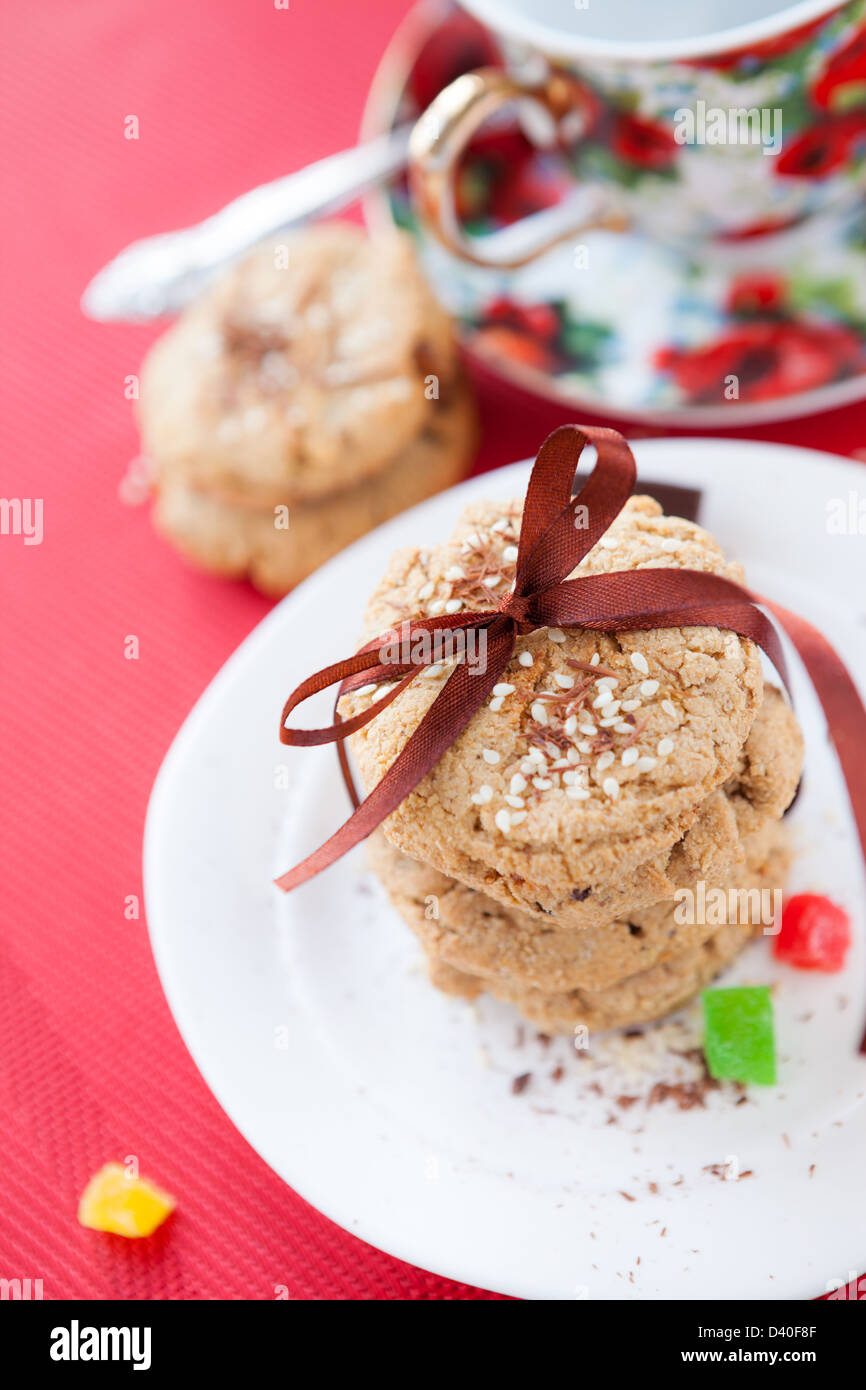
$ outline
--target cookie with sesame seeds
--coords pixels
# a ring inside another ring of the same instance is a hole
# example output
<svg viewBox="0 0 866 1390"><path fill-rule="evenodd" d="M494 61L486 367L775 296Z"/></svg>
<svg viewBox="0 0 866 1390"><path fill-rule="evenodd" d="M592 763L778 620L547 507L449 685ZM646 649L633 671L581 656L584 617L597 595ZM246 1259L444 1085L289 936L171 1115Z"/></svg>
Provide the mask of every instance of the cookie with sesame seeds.
<svg viewBox="0 0 866 1390"><path fill-rule="evenodd" d="M708 925L704 919L682 926L677 923L675 903L660 904L652 911L660 934L669 934L669 948L655 954L631 952L624 973L599 977L579 958L584 932L547 932L533 919L508 911L478 892L437 875L436 893L431 879L423 884L428 893L418 897L418 881L408 893L401 871L395 871L394 856L398 853L381 837L371 845L371 858L397 911L421 942L432 984L444 992L473 1000L485 991L514 1006L531 1023L546 1033L570 1033L580 1024L592 1029L623 1027L660 1018L685 1004L746 946L761 925L738 917L740 900L764 904L784 883L790 858L782 829L776 824L774 844L760 863L737 870L727 887L738 895L724 925ZM483 957L483 968L470 966L472 940L494 934L499 938L499 953ZM605 930L611 942L634 939L635 921L612 921ZM570 953L556 957L556 944L546 938L571 938Z"/></svg>
<svg viewBox="0 0 866 1390"><path fill-rule="evenodd" d="M456 382L420 434L401 450L386 468L332 495L274 508L238 507L167 476L158 481L152 519L157 528L182 555L209 572L232 578L248 577L263 593L280 597L331 556L400 511L459 481L470 467L477 439L477 416L471 392Z"/></svg>
<svg viewBox="0 0 866 1390"><path fill-rule="evenodd" d="M732 777L761 701L763 685L759 655L754 644L720 628L692 627L608 635L579 629L540 629L518 638L515 653L496 690L427 776L383 823L394 846L510 906L567 923L576 895L614 885L682 840L709 794ZM365 620L365 641L407 616L493 607L513 581L521 503L475 503L462 516L449 543L396 554L370 603ZM702 569L740 580L743 574L705 530L683 519L666 517L651 498L632 498L603 539L584 559L574 574L657 566ZM431 704L450 667L446 660L415 682L352 739L365 788L378 782ZM341 709L346 715L366 706L375 692L345 697Z"/></svg>
<svg viewBox="0 0 866 1390"><path fill-rule="evenodd" d="M770 686L747 744L754 743L757 755L790 737L795 749L769 794L755 793L749 781L749 757L744 756L741 780L734 779L708 797L697 820L671 853L641 868L608 895L602 890L571 905L565 926L561 915L547 918L508 907L394 848L380 831L369 840L370 864L405 916L405 904L436 902L438 917L425 921L426 939L435 943L441 959L459 969L484 976L513 973L535 988L553 990L575 987L600 989L712 934L713 923L678 923L669 910L676 894L737 884L784 848L787 834L773 811L793 796L799 774L801 745L794 718L777 691Z"/></svg>
<svg viewBox="0 0 866 1390"><path fill-rule="evenodd" d="M152 458L158 475L234 503L258 507L318 498L388 467L399 452L420 435L458 371L453 325L424 280L408 235L396 232L371 239L351 223L331 222L310 227L264 244L223 276L155 343L142 368L139 410L144 452Z"/></svg>

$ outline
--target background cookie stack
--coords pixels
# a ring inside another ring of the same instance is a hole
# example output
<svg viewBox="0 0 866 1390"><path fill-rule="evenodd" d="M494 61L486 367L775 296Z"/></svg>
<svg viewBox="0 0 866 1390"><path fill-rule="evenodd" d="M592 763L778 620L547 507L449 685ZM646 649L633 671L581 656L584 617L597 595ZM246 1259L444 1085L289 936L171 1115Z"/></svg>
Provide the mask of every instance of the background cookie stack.
<svg viewBox="0 0 866 1390"><path fill-rule="evenodd" d="M228 576L248 576L263 591L280 595L338 550L392 515L460 479L471 465L476 443L476 416L471 392L460 367L451 321L433 298L417 266L409 239L398 233L370 241L356 226L329 222L263 246L221 280L157 342L142 368L140 418L143 447L155 471L155 524L177 549L204 568Z"/></svg>
<svg viewBox="0 0 866 1390"><path fill-rule="evenodd" d="M777 690L765 684L755 646L715 627L612 634L546 628L518 638L514 657L492 696L434 768L370 839L370 861L399 912L421 941L434 985L470 999L485 990L511 1003L545 1033L626 1025L659 1017L682 1004L737 955L757 929L772 922L772 890L782 887L788 860L781 818L796 791L802 762L802 739L794 716ZM521 504L478 504L465 510L449 544L398 552L371 601L365 624L365 641L406 616L492 606L513 578ZM634 497L575 574L654 566L709 570L742 582L740 566L728 563L712 536L689 521L664 515L650 498ZM424 674L351 740L366 789L379 780L433 701L451 666L446 662ZM354 713L382 695L381 687L355 692L340 704L343 714ZM718 889L750 891L719 906Z"/></svg>

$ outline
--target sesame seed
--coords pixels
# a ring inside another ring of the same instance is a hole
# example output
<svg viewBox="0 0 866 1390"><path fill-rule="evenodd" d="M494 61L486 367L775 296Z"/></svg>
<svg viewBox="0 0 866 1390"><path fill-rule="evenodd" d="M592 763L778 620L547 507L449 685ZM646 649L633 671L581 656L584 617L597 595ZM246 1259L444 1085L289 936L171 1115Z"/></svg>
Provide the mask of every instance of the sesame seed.
<svg viewBox="0 0 866 1390"><path fill-rule="evenodd" d="M489 707L492 712L500 712L503 707L504 701L501 697L497 697L490 700Z"/></svg>
<svg viewBox="0 0 866 1390"><path fill-rule="evenodd" d="M538 724L546 725L548 722L547 712L544 703L540 701L536 701L532 703L530 711L532 717Z"/></svg>
<svg viewBox="0 0 866 1390"><path fill-rule="evenodd" d="M533 778L533 786L539 790L548 790L552 788L553 784L551 779L538 776Z"/></svg>
<svg viewBox="0 0 866 1390"><path fill-rule="evenodd" d="M496 814L494 820L495 826L503 833L507 834L511 827L511 815L509 811L501 808Z"/></svg>
<svg viewBox="0 0 866 1390"><path fill-rule="evenodd" d="M520 824L526 819L527 812L523 810L514 812L511 816L511 823L513 827Z"/></svg>
<svg viewBox="0 0 866 1390"><path fill-rule="evenodd" d="M527 784L525 777L518 773L512 776L510 783L510 792L515 795L519 794L525 790Z"/></svg>
<svg viewBox="0 0 866 1390"><path fill-rule="evenodd" d="M514 545L507 545L503 551L503 562L510 563L516 562L518 555L518 547Z"/></svg>
<svg viewBox="0 0 866 1390"><path fill-rule="evenodd" d="M637 698L634 698L622 701L621 708L623 711L632 712L640 707L641 701Z"/></svg>
<svg viewBox="0 0 866 1390"><path fill-rule="evenodd" d="M662 701L661 707L664 712L674 719L677 715L677 711L675 706L669 698Z"/></svg>
<svg viewBox="0 0 866 1390"><path fill-rule="evenodd" d="M566 756L568 762L572 764L580 763L580 753L578 749L574 747L570 747L567 751Z"/></svg>
<svg viewBox="0 0 866 1390"><path fill-rule="evenodd" d="M522 651L518 658L519 664L525 667L530 667L533 663L533 657L531 653L527 651Z"/></svg>
<svg viewBox="0 0 866 1390"><path fill-rule="evenodd" d="M639 757L639 753L637 747L630 747L622 753L621 761L623 766L629 766L637 762Z"/></svg>
<svg viewBox="0 0 866 1390"><path fill-rule="evenodd" d="M358 688L355 693L357 695L365 695L369 694L377 689L377 683L369 683Z"/></svg>
<svg viewBox="0 0 866 1390"><path fill-rule="evenodd" d="M673 751L674 744L672 739L668 737L664 737L659 742L657 746L657 752L660 757L664 757Z"/></svg>
<svg viewBox="0 0 866 1390"><path fill-rule="evenodd" d="M493 574L484 577L482 581L485 587L494 588L501 582L502 576L498 574Z"/></svg>
<svg viewBox="0 0 866 1390"><path fill-rule="evenodd" d="M566 787L566 795L570 798L580 800L588 799L590 795L589 791L581 787L573 786Z"/></svg>
<svg viewBox="0 0 866 1390"><path fill-rule="evenodd" d="M657 759L651 756L645 755L640 757L636 765L636 770L641 773L652 770L657 764Z"/></svg>
<svg viewBox="0 0 866 1390"><path fill-rule="evenodd" d="M604 707L604 713L607 718L615 715L619 712L621 704L620 700L613 700Z"/></svg>
<svg viewBox="0 0 866 1390"><path fill-rule="evenodd" d="M559 628L552 627L548 629L548 635L551 641L558 644L564 643L566 639L565 633Z"/></svg>
<svg viewBox="0 0 866 1390"><path fill-rule="evenodd" d="M421 673L426 678L438 679L444 673L445 667L444 663L436 663L424 669Z"/></svg>
<svg viewBox="0 0 866 1390"><path fill-rule="evenodd" d="M599 726L603 728L612 727L619 722L619 718L617 714L609 718L603 718L599 720Z"/></svg>
<svg viewBox="0 0 866 1390"><path fill-rule="evenodd" d="M603 689L593 702L593 708L600 708L612 702L613 700L612 692L608 689Z"/></svg>
<svg viewBox="0 0 866 1390"><path fill-rule="evenodd" d="M615 778L611 777L605 779L602 785L602 789L608 797L615 799L619 794L619 784Z"/></svg>
<svg viewBox="0 0 866 1390"><path fill-rule="evenodd" d="M541 764L545 763L545 757L541 750L537 748L531 748L527 755L528 760L534 763Z"/></svg>
<svg viewBox="0 0 866 1390"><path fill-rule="evenodd" d="M611 766L615 759L614 753L610 751L606 751L600 755L597 761L597 770L600 772L605 770Z"/></svg>
<svg viewBox="0 0 866 1390"><path fill-rule="evenodd" d="M545 743L545 748L548 755L551 759L558 759L560 752L559 748L553 743L549 741Z"/></svg>
<svg viewBox="0 0 866 1390"><path fill-rule="evenodd" d="M500 533L509 530L509 523L507 519L503 518L500 518L490 526L490 530L493 532Z"/></svg>
<svg viewBox="0 0 866 1390"><path fill-rule="evenodd" d="M472 549L480 544L480 538L477 532L471 532L463 539L463 546Z"/></svg>
<svg viewBox="0 0 866 1390"><path fill-rule="evenodd" d="M428 600L434 592L435 588L433 581L429 581L424 584L418 593L419 600L424 601Z"/></svg>
<svg viewBox="0 0 866 1390"><path fill-rule="evenodd" d="M598 679L596 683L598 690L608 689L612 690L618 683L618 678L607 676Z"/></svg>
<svg viewBox="0 0 866 1390"><path fill-rule="evenodd" d="M568 736L572 736L577 730L577 717L574 715L570 715L566 720L564 724L564 731Z"/></svg>
<svg viewBox="0 0 866 1390"><path fill-rule="evenodd" d="M588 754L592 752L592 744L587 740L577 742L577 749L579 753Z"/></svg>
<svg viewBox="0 0 866 1390"><path fill-rule="evenodd" d="M629 735L634 732L633 726L624 721L618 720L614 724L614 731L623 734Z"/></svg>
<svg viewBox="0 0 866 1390"><path fill-rule="evenodd" d="M445 572L445 579L452 582L460 580L465 577L465 573L461 566L457 565L452 565Z"/></svg>
<svg viewBox="0 0 866 1390"><path fill-rule="evenodd" d="M639 688L641 697L648 698L654 695L659 690L659 681L650 679L642 682Z"/></svg>
<svg viewBox="0 0 866 1390"><path fill-rule="evenodd" d="M630 662L635 669L642 674L647 675L649 670L648 663L645 656L640 652L632 652L630 655Z"/></svg>
<svg viewBox="0 0 866 1390"><path fill-rule="evenodd" d="M444 613L445 609L445 601L441 600L436 600L428 605L427 612L429 616L438 616Z"/></svg>
<svg viewBox="0 0 866 1390"><path fill-rule="evenodd" d="M609 551L617 548L618 543L615 538L605 536L600 539L599 544L601 547Z"/></svg>
<svg viewBox="0 0 866 1390"><path fill-rule="evenodd" d="M454 598L447 601L445 605L445 614L454 614L460 611L463 606L463 601L458 598Z"/></svg>
<svg viewBox="0 0 866 1390"><path fill-rule="evenodd" d="M500 761L500 755L497 751L489 749L482 749L482 756L485 762L491 765L497 765Z"/></svg>
<svg viewBox="0 0 866 1390"><path fill-rule="evenodd" d="M580 779L582 774L576 769L572 768L563 772L562 777L563 784L568 786L577 784Z"/></svg>
<svg viewBox="0 0 866 1390"><path fill-rule="evenodd" d="M557 672L553 674L555 682L563 689L571 689L575 683L569 675Z"/></svg>
<svg viewBox="0 0 866 1390"><path fill-rule="evenodd" d="M493 788L487 784L483 784L476 793L473 794L471 799L473 803L481 805L489 803L492 799L493 795Z"/></svg>
<svg viewBox="0 0 866 1390"><path fill-rule="evenodd" d="M663 551L670 552L676 551L679 547L680 541L675 538L666 538L661 543L661 548Z"/></svg>
<svg viewBox="0 0 866 1390"><path fill-rule="evenodd" d="M593 737L597 731L595 725L591 723L582 723L577 726L580 732Z"/></svg>
<svg viewBox="0 0 866 1390"><path fill-rule="evenodd" d="M514 692L515 686L512 684L504 682L500 682L493 686L493 695L496 696L503 697L509 695Z"/></svg>
<svg viewBox="0 0 866 1390"><path fill-rule="evenodd" d="M592 654L590 661L591 666L597 666L600 661L600 656L598 652Z"/></svg>
<svg viewBox="0 0 866 1390"><path fill-rule="evenodd" d="M506 794L504 799L508 805L516 809L522 808L525 804L524 799L519 796L508 794Z"/></svg>

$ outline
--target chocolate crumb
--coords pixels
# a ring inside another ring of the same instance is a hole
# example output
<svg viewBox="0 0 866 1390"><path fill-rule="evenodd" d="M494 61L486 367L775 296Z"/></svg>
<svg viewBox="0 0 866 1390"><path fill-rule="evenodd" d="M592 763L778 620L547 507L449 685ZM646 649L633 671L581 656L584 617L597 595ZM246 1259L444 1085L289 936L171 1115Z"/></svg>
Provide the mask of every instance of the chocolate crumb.
<svg viewBox="0 0 866 1390"><path fill-rule="evenodd" d="M551 1074L551 1079L555 1082L560 1082L564 1074L564 1068L558 1064Z"/></svg>
<svg viewBox="0 0 866 1390"><path fill-rule="evenodd" d="M619 1193L624 1199L630 1202L635 1202L636 1198L632 1195L624 1190L620 1190Z"/></svg>
<svg viewBox="0 0 866 1390"><path fill-rule="evenodd" d="M639 1097L635 1095L621 1094L616 1098L616 1102L619 1107L624 1110L629 1108L639 1100Z"/></svg>
<svg viewBox="0 0 866 1390"><path fill-rule="evenodd" d="M659 1187L657 1183L653 1181L648 1184L649 1190L653 1195L657 1195L659 1191Z"/></svg>
<svg viewBox="0 0 866 1390"><path fill-rule="evenodd" d="M527 1072L512 1079L511 1088L512 1094L517 1095L521 1094L527 1087L532 1079L532 1072Z"/></svg>
<svg viewBox="0 0 866 1390"><path fill-rule="evenodd" d="M671 1099L675 1102L679 1109L683 1111L705 1106L705 1096L709 1090L719 1089L720 1083L713 1078L707 1076L697 1081L673 1083L659 1082L653 1086L648 1099L649 1106Z"/></svg>
<svg viewBox="0 0 866 1390"><path fill-rule="evenodd" d="M549 1035L540 1032L536 1034L536 1039L541 1046L545 1048L549 1047L551 1040Z"/></svg>
<svg viewBox="0 0 866 1390"><path fill-rule="evenodd" d="M573 889L572 888L571 897L574 901L581 902L586 900L591 894L591 887L581 889L577 887Z"/></svg>
<svg viewBox="0 0 866 1390"><path fill-rule="evenodd" d="M816 1169L816 1165L814 1163L809 1166L809 1175L810 1179L813 1176Z"/></svg>

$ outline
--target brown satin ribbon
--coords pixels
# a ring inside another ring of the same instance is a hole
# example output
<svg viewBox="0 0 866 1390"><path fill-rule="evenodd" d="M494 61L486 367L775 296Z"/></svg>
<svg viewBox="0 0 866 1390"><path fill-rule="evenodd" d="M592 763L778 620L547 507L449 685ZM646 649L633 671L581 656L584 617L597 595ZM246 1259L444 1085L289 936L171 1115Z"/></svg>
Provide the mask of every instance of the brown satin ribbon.
<svg viewBox="0 0 866 1390"><path fill-rule="evenodd" d="M423 779L488 698L512 658L517 635L548 626L579 627L607 632L690 626L713 626L734 631L762 647L788 689L788 674L778 632L758 604L763 602L788 634L805 665L823 707L844 774L864 856L866 861L866 782L855 773L866 742L866 711L843 663L822 634L802 618L718 575L676 568L640 569L567 578L619 514L635 486L636 469L631 449L617 430L568 424L554 431L543 443L532 469L524 505L513 589L494 609L412 620L401 631L382 634L351 657L323 669L300 684L285 703L280 726L280 742L294 747L336 743L350 790L344 740L378 716L428 663L424 660L381 664L379 652L387 641L403 635L411 655L414 635L474 628L486 630L487 671L473 674L465 663L458 663L392 765L363 801L341 827L313 853L275 882L287 892L321 872L371 833ZM398 684L368 709L322 729L296 730L286 728L287 717L307 698L339 682L339 696L366 683L395 680ZM597 447L597 463L576 499L570 493L580 455L587 441ZM576 526L576 506L585 525ZM866 1033L860 1049L866 1053Z"/></svg>

